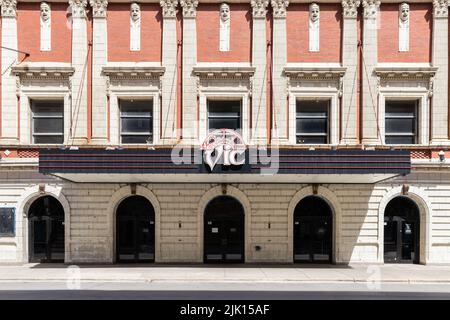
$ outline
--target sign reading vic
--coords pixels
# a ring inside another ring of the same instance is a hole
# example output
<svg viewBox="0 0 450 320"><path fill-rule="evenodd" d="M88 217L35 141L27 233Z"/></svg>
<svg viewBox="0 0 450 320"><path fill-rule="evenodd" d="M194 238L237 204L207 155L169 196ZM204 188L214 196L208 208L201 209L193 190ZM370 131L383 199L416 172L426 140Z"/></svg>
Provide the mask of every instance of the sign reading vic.
<svg viewBox="0 0 450 320"><path fill-rule="evenodd" d="M241 135L234 130L228 129L218 129L209 133L201 146L203 153L204 162L208 165L211 171L213 171L216 165L240 167L246 163L246 145Z"/></svg>

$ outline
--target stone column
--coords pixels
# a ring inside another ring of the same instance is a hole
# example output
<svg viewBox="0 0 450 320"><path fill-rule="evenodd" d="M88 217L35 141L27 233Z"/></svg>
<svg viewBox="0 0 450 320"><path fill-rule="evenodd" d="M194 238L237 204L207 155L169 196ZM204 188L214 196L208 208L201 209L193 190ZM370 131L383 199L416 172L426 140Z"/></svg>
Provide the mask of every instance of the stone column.
<svg viewBox="0 0 450 320"><path fill-rule="evenodd" d="M362 82L362 92L363 96L362 105L362 126L363 144L377 144L381 143L378 130L377 117L377 98L378 94L377 90L377 78L374 73L374 69L377 63L378 58L377 51L377 36L379 13L379 9L381 2L378 0L363 0L362 4L364 8L363 49Z"/></svg>
<svg viewBox="0 0 450 320"><path fill-rule="evenodd" d="M18 115L16 89L16 76L11 74L11 67L15 66L23 57L23 53L19 56L18 52L13 51L18 49L17 34L17 25L16 12L17 0L3 0L1 3L2 29L1 27L2 46L5 47L1 49L1 67L2 71L1 84L2 95L1 96L1 131L2 143L17 143L19 138L17 133L18 119ZM6 47L12 50L5 49Z"/></svg>
<svg viewBox="0 0 450 320"><path fill-rule="evenodd" d="M286 11L290 1L276 0L272 0L271 5L273 8L273 60L273 70L272 74L273 88L273 105L272 116L273 122L272 135L272 140L277 143L289 143L288 130L288 119L286 77L283 73L283 70L287 63L287 45L286 22Z"/></svg>
<svg viewBox="0 0 450 320"><path fill-rule="evenodd" d="M71 80L71 107L72 113L70 133L73 144L83 144L87 142L87 80L88 68L87 61L88 47L86 10L87 0L69 0L69 4L72 15L72 66L75 70Z"/></svg>
<svg viewBox="0 0 450 320"><path fill-rule="evenodd" d="M252 11L253 15L252 49L252 66L255 67L255 72L252 81L252 120L250 134L249 136L252 144L256 144L260 143L265 144L267 137L267 120L267 59L266 54L267 50L266 27L266 19L268 0L251 0ZM274 55L279 54L274 51Z"/></svg>
<svg viewBox="0 0 450 320"><path fill-rule="evenodd" d="M343 79L342 106L341 104L342 116L342 133L341 144L358 144L358 139L357 134L358 130L357 107L358 77L358 70L357 66L358 62L358 49L357 26L357 18L358 8L360 4L360 0L342 0L343 14L343 48L342 65L347 68Z"/></svg>
<svg viewBox="0 0 450 320"><path fill-rule="evenodd" d="M107 63L107 19L106 21L108 0L89 0L93 11L93 51L92 60L93 64L92 69L92 122L92 143L104 144L108 144L107 122L108 116L106 92L106 78L102 74L102 69Z"/></svg>
<svg viewBox="0 0 450 320"><path fill-rule="evenodd" d="M161 137L161 143L173 143L176 141L178 134L176 130L177 120L177 43L176 20L176 8L178 4L178 0L161 0L160 4L162 8L163 22L162 51L162 65L166 68L161 80L162 101L161 107L162 113L160 116L162 120Z"/></svg>
<svg viewBox="0 0 450 320"><path fill-rule="evenodd" d="M183 140L187 143L198 143L197 98L197 80L193 73L193 68L197 62L197 52L196 15L196 9L198 5L198 0L181 0L180 3L182 7L183 17L183 56L182 60L183 64L182 71L183 90L182 99L182 114Z"/></svg>
<svg viewBox="0 0 450 320"><path fill-rule="evenodd" d="M431 115L432 121L431 144L441 144L449 142L448 137L448 36L448 12L449 0L433 0L433 12L432 63L434 67L439 67L434 79L434 92L432 100L432 113Z"/></svg>

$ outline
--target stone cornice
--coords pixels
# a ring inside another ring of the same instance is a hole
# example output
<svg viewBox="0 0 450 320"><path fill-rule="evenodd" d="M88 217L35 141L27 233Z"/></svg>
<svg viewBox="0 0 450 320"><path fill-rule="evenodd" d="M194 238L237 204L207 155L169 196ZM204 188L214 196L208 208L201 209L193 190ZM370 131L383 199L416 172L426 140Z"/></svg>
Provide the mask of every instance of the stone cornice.
<svg viewBox="0 0 450 320"><path fill-rule="evenodd" d="M106 17L108 2L107 0L90 0L90 6L92 7L93 13L93 17L96 18L106 18Z"/></svg>
<svg viewBox="0 0 450 320"><path fill-rule="evenodd" d="M22 66L18 65L20 66L15 66L11 68L11 73L22 78L26 77L31 78L31 77L35 78L37 77L42 78L49 77L53 78L66 77L66 78L74 74L74 67L64 66Z"/></svg>
<svg viewBox="0 0 450 320"><path fill-rule="evenodd" d="M138 66L134 67L120 66L105 66L102 70L103 74L109 77L116 78L142 78L140 79L147 78L158 78L164 74L166 68L159 66L160 67L154 66Z"/></svg>
<svg viewBox="0 0 450 320"><path fill-rule="evenodd" d="M375 67L375 72L377 76L384 78L403 78L401 79L412 78L433 77L438 70L438 68L429 66L430 67L422 66L412 66L403 65L399 66L379 66Z"/></svg>
<svg viewBox="0 0 450 320"><path fill-rule="evenodd" d="M246 66L194 66L193 69L193 73L201 78L248 78L254 75L255 69L254 67Z"/></svg>
<svg viewBox="0 0 450 320"><path fill-rule="evenodd" d="M291 78L303 79L320 80L334 78L339 78L343 77L346 71L347 67L336 67L326 66L322 67L306 66L286 66L284 69L284 73Z"/></svg>

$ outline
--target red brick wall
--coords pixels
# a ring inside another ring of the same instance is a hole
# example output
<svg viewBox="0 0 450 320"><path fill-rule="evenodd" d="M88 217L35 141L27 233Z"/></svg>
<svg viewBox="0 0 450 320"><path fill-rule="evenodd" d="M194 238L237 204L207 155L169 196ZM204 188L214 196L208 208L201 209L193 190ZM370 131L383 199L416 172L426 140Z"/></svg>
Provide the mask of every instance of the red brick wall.
<svg viewBox="0 0 450 320"><path fill-rule="evenodd" d="M341 62L342 12L341 4L320 4L320 52L309 52L309 4L290 4L287 13L287 56L288 62Z"/></svg>
<svg viewBox="0 0 450 320"><path fill-rule="evenodd" d="M68 3L51 3L51 42L51 51L40 51L40 3L19 3L17 12L18 38L18 46L19 50L31 53L26 61L37 62L71 62L71 31L70 24L67 18L66 13Z"/></svg>
<svg viewBox="0 0 450 320"><path fill-rule="evenodd" d="M398 28L398 16L399 4L382 4L380 15L380 28L378 34L378 58L379 62L431 62L431 41L432 19L432 4L410 4L410 52L398 52L399 33Z"/></svg>
<svg viewBox="0 0 450 320"><path fill-rule="evenodd" d="M219 12L220 4L200 4L197 9L197 53L199 62L251 62L251 21L252 17L250 4L230 4L231 17L230 28L230 52L219 52L219 43L220 21Z"/></svg>
<svg viewBox="0 0 450 320"><path fill-rule="evenodd" d="M107 20L108 28L108 61L117 62L124 62L128 61L139 62L157 62L161 61L162 40L162 17L159 4L140 4L141 10L141 51L130 51L130 4L122 4L110 3L108 6Z"/></svg>

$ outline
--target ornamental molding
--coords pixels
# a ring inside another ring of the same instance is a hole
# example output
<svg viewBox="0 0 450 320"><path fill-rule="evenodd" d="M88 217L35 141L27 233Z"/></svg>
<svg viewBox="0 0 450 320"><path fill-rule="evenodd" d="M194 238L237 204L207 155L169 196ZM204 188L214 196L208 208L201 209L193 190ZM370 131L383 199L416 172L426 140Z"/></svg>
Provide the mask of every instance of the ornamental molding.
<svg viewBox="0 0 450 320"><path fill-rule="evenodd" d="M193 69L193 73L198 77L204 79L247 79L253 76L255 71L255 67L229 66L224 67L222 66L194 66Z"/></svg>
<svg viewBox="0 0 450 320"><path fill-rule="evenodd" d="M17 5L17 0L2 0L1 3L1 16L4 17L11 17L15 18L16 17Z"/></svg>
<svg viewBox="0 0 450 320"><path fill-rule="evenodd" d="M448 18L448 8L450 4L450 1L448 0L433 0L433 17L436 18Z"/></svg>
<svg viewBox="0 0 450 320"><path fill-rule="evenodd" d="M355 19L357 18L358 8L360 6L361 2L360 0L342 0L343 13L343 17L346 19Z"/></svg>
<svg viewBox="0 0 450 320"><path fill-rule="evenodd" d="M273 17L276 18L286 18L287 7L289 6L289 1L287 0L272 0L271 3L271 5L273 9Z"/></svg>
<svg viewBox="0 0 450 320"><path fill-rule="evenodd" d="M265 18L267 13L267 7L269 3L269 1L267 0L251 0L251 3L253 18Z"/></svg>
<svg viewBox="0 0 450 320"><path fill-rule="evenodd" d="M186 18L195 18L197 10L196 9L198 5L198 0L180 0L180 4L183 9L183 17Z"/></svg>
<svg viewBox="0 0 450 320"><path fill-rule="evenodd" d="M162 12L163 18L175 18L176 14L176 8L178 4L178 0L161 0L160 3L161 9L162 7Z"/></svg>
<svg viewBox="0 0 450 320"><path fill-rule="evenodd" d="M320 80L335 79L342 78L345 74L347 67L302 67L288 66L284 68L284 74L291 79L295 79Z"/></svg>
<svg viewBox="0 0 450 320"><path fill-rule="evenodd" d="M362 5L364 9L364 18L367 19L376 19L381 3L381 1L379 0L363 0L362 3Z"/></svg>
<svg viewBox="0 0 450 320"><path fill-rule="evenodd" d="M65 67L61 66L55 67L26 66L15 66L11 68L12 74L17 76L21 78L38 78L42 79L53 78L58 79L63 78L67 78L74 74L75 69L72 67Z"/></svg>
<svg viewBox="0 0 450 320"><path fill-rule="evenodd" d="M108 2L107 0L90 0L90 6L92 7L93 13L93 17L96 18L106 18Z"/></svg>
<svg viewBox="0 0 450 320"><path fill-rule="evenodd" d="M125 79L132 80L153 79L159 79L163 75L165 71L165 67L141 67L111 66L106 66L102 68L102 74L112 79Z"/></svg>
<svg viewBox="0 0 450 320"><path fill-rule="evenodd" d="M69 5L72 13L72 17L75 18L86 18L86 14L87 0L69 0Z"/></svg>

